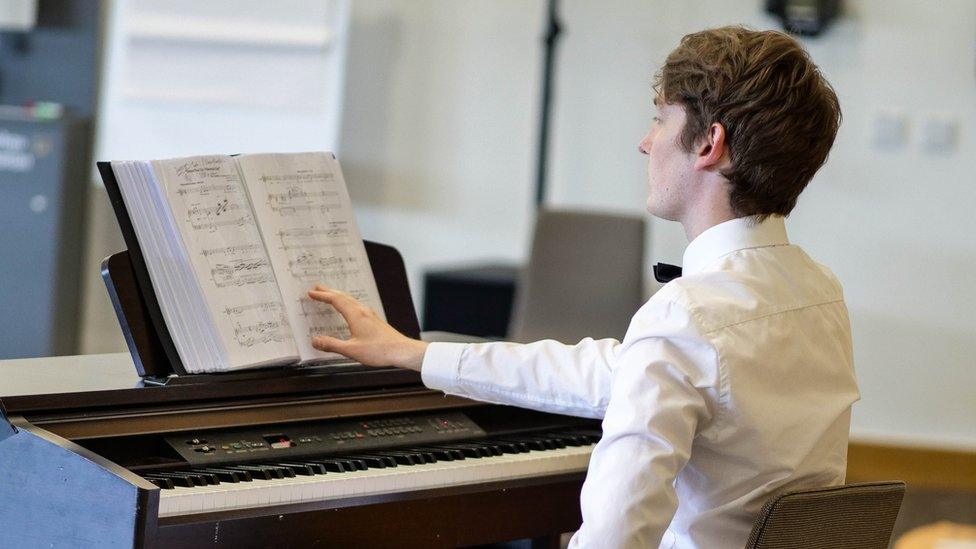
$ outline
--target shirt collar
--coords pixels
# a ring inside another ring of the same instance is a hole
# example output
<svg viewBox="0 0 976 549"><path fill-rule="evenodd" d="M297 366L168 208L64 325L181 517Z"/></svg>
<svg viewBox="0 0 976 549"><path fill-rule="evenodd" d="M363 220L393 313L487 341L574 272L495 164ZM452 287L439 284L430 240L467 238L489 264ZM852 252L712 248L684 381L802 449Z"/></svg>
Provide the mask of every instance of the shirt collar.
<svg viewBox="0 0 976 549"><path fill-rule="evenodd" d="M750 216L730 220L711 227L700 234L688 245L683 256L683 275L693 274L701 271L710 264L723 256L736 251L745 249L789 244L783 216L771 216L760 223L756 223L756 217Z"/></svg>

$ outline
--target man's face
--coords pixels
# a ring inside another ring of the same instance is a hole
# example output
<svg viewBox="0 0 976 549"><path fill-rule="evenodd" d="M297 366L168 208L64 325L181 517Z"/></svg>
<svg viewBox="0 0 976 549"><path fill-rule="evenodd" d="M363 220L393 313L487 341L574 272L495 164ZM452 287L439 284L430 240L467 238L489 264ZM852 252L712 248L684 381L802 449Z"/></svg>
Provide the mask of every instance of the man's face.
<svg viewBox="0 0 976 549"><path fill-rule="evenodd" d="M656 97L654 101L656 112L651 127L639 144L639 151L648 156L648 196L646 206L648 212L657 217L669 220L680 221L693 196L694 154L684 150L679 141L680 134L685 124L685 111L683 106L676 104L669 104Z"/></svg>

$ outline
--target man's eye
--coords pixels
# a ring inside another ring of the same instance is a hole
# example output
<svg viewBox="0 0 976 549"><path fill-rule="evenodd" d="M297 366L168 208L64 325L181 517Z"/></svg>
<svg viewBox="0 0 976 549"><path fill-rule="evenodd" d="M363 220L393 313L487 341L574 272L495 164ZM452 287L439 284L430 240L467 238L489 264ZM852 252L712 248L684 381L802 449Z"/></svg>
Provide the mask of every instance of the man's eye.
<svg viewBox="0 0 976 549"><path fill-rule="evenodd" d="M659 117L655 116L652 119L652 121L656 123L660 123L661 121Z"/></svg>

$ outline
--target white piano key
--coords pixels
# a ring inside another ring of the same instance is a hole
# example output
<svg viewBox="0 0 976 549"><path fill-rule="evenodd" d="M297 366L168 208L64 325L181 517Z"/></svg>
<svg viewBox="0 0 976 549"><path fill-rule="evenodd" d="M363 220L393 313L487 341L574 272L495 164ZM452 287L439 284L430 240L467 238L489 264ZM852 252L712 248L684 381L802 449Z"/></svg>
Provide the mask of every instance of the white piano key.
<svg viewBox="0 0 976 549"><path fill-rule="evenodd" d="M214 486L160 490L160 517L313 501L320 501L350 497L432 488L586 470L593 445L577 447L449 461L440 461L435 463L338 473L330 472L324 475L298 476L291 478L234 483L224 483Z"/></svg>

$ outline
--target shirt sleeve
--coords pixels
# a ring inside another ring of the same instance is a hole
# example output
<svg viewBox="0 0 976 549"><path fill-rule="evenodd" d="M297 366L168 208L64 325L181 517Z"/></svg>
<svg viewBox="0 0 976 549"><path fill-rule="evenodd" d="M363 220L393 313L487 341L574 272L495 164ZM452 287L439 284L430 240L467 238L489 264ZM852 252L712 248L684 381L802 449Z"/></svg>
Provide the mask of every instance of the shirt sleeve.
<svg viewBox="0 0 976 549"><path fill-rule="evenodd" d="M603 437L593 451L581 496L583 523L569 547L633 548L658 547L677 508L677 498L674 488L675 478L688 461L696 431L715 415L719 377L717 357L712 346L696 331L688 313L673 303L659 303L635 317L627 338L619 351L612 381L611 395L603 423Z"/></svg>
<svg viewBox="0 0 976 549"><path fill-rule="evenodd" d="M529 344L496 342L479 344L431 343L426 351L421 370L423 382L429 387L447 393L483 401L581 417L602 418L610 398L611 366L620 342L614 339L595 339L587 338L574 345L568 345L552 340L545 340Z"/></svg>

